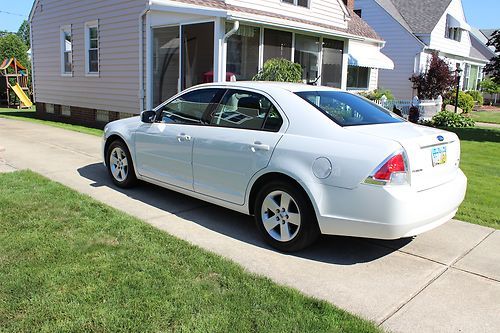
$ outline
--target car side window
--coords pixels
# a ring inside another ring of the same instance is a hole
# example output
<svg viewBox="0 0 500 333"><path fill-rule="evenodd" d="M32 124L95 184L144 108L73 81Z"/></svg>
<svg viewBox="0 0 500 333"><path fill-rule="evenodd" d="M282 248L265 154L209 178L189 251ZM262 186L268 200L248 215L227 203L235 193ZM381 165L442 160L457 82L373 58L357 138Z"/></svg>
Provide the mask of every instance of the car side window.
<svg viewBox="0 0 500 333"><path fill-rule="evenodd" d="M224 96L221 102L211 115L211 124L216 126L247 129L258 130L262 129L272 131L278 131L282 124L282 120L274 105L265 97L257 93L240 90L228 90Z"/></svg>
<svg viewBox="0 0 500 333"><path fill-rule="evenodd" d="M160 110L158 121L165 123L192 124L203 124L203 115L208 108L219 101L216 99L220 98L221 90L213 88L215 89L202 89L189 92L175 99L162 107Z"/></svg>

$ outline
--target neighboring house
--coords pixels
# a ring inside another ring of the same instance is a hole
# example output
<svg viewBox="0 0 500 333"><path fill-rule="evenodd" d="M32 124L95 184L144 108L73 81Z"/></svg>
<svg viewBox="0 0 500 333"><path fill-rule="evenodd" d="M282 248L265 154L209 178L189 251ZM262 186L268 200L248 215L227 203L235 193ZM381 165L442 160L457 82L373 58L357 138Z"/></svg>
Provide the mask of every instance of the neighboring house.
<svg viewBox="0 0 500 333"><path fill-rule="evenodd" d="M379 51L384 43L371 27L353 12L353 0L151 0L65 0L35 0L30 17L34 83L34 93L39 114L47 118L64 118L69 121L89 123L102 123L152 108L184 89L204 82L232 80L250 80L262 67L266 60L275 57L282 57L300 64L304 70L304 82L317 80L319 84L346 89L372 89L377 87L378 68L393 68L393 62Z"/></svg>
<svg viewBox="0 0 500 333"><path fill-rule="evenodd" d="M467 24L461 0L421 0L417 1L401 0L356 0L355 11L387 42L384 51L394 62L396 68L392 71L381 71L379 75L379 86L391 90L398 99L410 99L417 93L408 79L414 74L422 73L426 71L432 52L438 52L439 56L447 61L453 71L458 64L462 70L460 86L462 90L474 90L478 88L478 83L482 78L483 67L489 62L489 58L483 54L484 49L472 40L470 34L471 27Z"/></svg>

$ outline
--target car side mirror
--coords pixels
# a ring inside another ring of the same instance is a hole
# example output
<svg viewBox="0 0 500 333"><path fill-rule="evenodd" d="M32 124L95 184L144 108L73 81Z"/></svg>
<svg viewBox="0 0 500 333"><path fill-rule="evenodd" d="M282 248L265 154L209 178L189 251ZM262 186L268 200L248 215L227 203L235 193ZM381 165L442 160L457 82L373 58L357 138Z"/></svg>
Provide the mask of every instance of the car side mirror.
<svg viewBox="0 0 500 333"><path fill-rule="evenodd" d="M154 123L155 121L156 116L156 112L152 110L147 110L142 112L141 113L141 121L144 123Z"/></svg>

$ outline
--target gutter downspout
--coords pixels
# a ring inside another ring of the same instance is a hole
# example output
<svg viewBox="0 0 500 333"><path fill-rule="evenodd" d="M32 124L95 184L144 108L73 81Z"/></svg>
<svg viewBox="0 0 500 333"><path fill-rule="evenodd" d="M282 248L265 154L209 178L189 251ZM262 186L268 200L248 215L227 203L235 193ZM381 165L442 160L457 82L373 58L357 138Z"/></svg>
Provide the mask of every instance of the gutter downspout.
<svg viewBox="0 0 500 333"><path fill-rule="evenodd" d="M234 21L234 24L232 29L224 35L222 42L223 44L222 58L221 65L222 63L221 74L221 80L222 82L226 82L226 78L227 72L226 73L227 57L227 40L238 31L240 26L240 22L238 21Z"/></svg>
<svg viewBox="0 0 500 333"><path fill-rule="evenodd" d="M143 29L144 15L150 12L150 7L151 3L148 1L146 9L142 11L139 17L139 56L139 91L140 113L145 109L144 104L145 95L144 90L144 40L143 33L144 33Z"/></svg>

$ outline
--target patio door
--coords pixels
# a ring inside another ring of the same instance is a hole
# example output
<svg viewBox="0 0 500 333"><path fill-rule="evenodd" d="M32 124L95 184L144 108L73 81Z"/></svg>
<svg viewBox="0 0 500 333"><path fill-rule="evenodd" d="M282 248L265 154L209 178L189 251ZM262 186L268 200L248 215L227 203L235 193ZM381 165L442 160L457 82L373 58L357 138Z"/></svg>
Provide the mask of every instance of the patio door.
<svg viewBox="0 0 500 333"><path fill-rule="evenodd" d="M188 24L172 26L153 28L153 76L152 95L153 107L157 106L184 89L203 83L213 82L214 75L213 71L214 59L214 22Z"/></svg>

